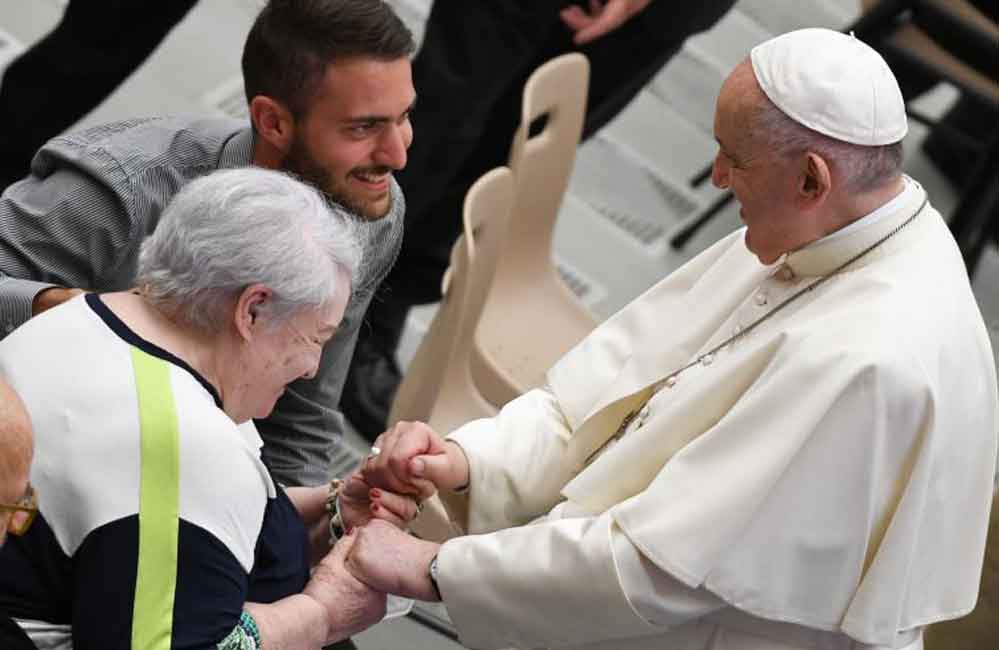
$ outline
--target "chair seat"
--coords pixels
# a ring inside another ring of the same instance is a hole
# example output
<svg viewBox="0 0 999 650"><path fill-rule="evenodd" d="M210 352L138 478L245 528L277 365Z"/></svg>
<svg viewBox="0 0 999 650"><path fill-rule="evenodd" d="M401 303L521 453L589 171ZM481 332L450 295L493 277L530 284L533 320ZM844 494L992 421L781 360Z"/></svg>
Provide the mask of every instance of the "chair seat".
<svg viewBox="0 0 999 650"><path fill-rule="evenodd" d="M542 279L531 282L531 290L511 295L517 299L506 304L490 303L487 309L496 310L492 317L483 318L476 335L477 344L473 349L471 359L471 374L482 395L499 407L526 391L544 384L547 370L595 328L597 321L575 298L561 280L552 273Z"/></svg>

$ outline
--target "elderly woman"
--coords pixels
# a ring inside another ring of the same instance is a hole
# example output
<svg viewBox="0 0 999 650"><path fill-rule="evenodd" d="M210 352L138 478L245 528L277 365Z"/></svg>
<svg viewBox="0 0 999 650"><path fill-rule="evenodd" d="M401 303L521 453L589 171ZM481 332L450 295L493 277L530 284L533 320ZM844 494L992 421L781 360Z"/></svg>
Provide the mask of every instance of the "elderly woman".
<svg viewBox="0 0 999 650"><path fill-rule="evenodd" d="M315 374L321 351L342 319L362 251L350 220L332 212L318 192L284 175L255 168L217 172L190 183L167 208L156 231L142 243L136 291L78 297L31 320L0 343L0 371L23 397L36 432L35 462L31 475L40 513L26 534L11 539L0 554L0 606L42 647L115 648L313 648L350 635L381 619L385 597L354 579L342 565L354 537L348 533L329 552L330 531L326 487L284 490L273 482L260 457L261 442L251 418L266 416L290 381ZM355 477L331 503L339 506L344 529L363 524L374 512L397 525L416 512L413 502L386 494L370 502L368 487ZM310 578L310 558L319 560Z"/></svg>

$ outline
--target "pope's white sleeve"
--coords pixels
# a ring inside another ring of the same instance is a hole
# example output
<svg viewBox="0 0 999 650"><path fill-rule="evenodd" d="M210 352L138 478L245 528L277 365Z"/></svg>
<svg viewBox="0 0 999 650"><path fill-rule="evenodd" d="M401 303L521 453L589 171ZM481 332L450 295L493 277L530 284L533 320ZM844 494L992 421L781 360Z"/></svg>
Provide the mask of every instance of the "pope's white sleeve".
<svg viewBox="0 0 999 650"><path fill-rule="evenodd" d="M470 471L468 492L460 495L442 493L441 498L453 516L468 509L467 520L455 522L468 533L487 532L524 524L550 511L559 502L561 489L574 475L571 465L564 460L570 432L565 418L554 396L547 389L534 389L506 404L495 417L476 420L459 428L448 437L460 445L468 458Z"/></svg>
<svg viewBox="0 0 999 650"><path fill-rule="evenodd" d="M651 624L669 627L678 625L724 607L726 603L706 589L689 587L661 569L642 554L617 524L612 522L610 533L613 558L623 591L634 610ZM587 516L578 506L568 501L562 501L547 515L536 522Z"/></svg>
<svg viewBox="0 0 999 650"><path fill-rule="evenodd" d="M695 588L688 587L661 569L639 552L623 531L615 523L611 532L614 559L624 592L635 611L653 625L672 627L726 607L726 603L703 587Z"/></svg>
<svg viewBox="0 0 999 650"><path fill-rule="evenodd" d="M530 525L489 534L457 538L444 543L439 555L439 585L449 614L464 644L474 648L535 648L590 643L596 641L661 634L664 629L704 615L725 605L704 591L685 587L642 558L607 514L601 516L543 520Z"/></svg>

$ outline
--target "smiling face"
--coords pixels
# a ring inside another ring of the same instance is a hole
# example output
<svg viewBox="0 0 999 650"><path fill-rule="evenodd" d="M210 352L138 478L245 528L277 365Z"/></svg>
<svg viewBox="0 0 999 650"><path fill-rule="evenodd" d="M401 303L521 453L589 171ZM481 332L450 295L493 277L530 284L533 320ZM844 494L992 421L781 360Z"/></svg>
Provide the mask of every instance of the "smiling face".
<svg viewBox="0 0 999 650"><path fill-rule="evenodd" d="M783 253L797 247L795 190L798 174L793 162L776 155L763 145L753 131L754 102L760 101L762 93L748 64L744 63L739 65L725 82L719 95L714 124L714 131L719 147L712 170L712 183L718 187L731 190L740 204L740 216L747 227L745 238L747 248L765 264L774 263Z"/></svg>
<svg viewBox="0 0 999 650"><path fill-rule="evenodd" d="M349 293L343 290L323 308L304 308L285 322L275 325L268 324L266 316L258 318L250 328L252 335L241 347L237 383L234 389L224 391L223 400L225 410L235 422L240 423L251 418L263 418L269 415L288 384L301 378L312 379L317 373L323 348L336 332L346 309ZM349 286L345 274L341 286Z"/></svg>
<svg viewBox="0 0 999 650"><path fill-rule="evenodd" d="M306 113L296 118L295 131L282 167L329 194L335 201L364 218L374 220L385 216L391 207L390 181L392 172L405 167L413 133L409 118L415 98L409 58L391 61L357 58L329 64Z"/></svg>

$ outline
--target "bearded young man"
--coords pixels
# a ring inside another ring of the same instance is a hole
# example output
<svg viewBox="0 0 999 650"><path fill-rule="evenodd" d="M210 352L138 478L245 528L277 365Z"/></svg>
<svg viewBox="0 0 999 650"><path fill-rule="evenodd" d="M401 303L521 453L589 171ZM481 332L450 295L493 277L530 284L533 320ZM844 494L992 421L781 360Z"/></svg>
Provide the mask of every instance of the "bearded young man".
<svg viewBox="0 0 999 650"><path fill-rule="evenodd" d="M391 174L405 166L412 133L408 117L415 97L409 65L415 45L411 34L389 6L379 0L272 0L262 9L246 40L242 63L251 123L216 117L144 118L97 126L53 139L34 156L29 177L9 187L0 200L0 338L35 315L86 290L113 291L132 287L140 242L155 229L162 209L185 183L216 169L254 165L291 172L325 192L333 200L358 215L366 241L366 258L340 330L324 349L317 377L291 384L271 416L257 423L265 444L262 455L277 481L289 485L316 485L328 481L328 468L344 421L337 409L343 380L355 343L359 323L375 288L394 263L402 237L404 199Z"/></svg>

